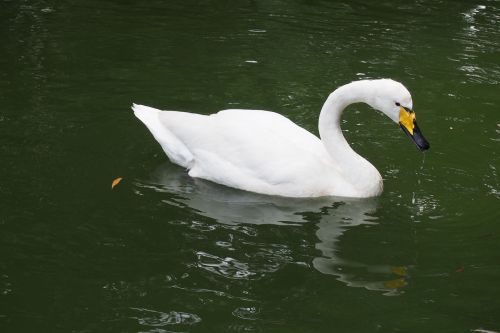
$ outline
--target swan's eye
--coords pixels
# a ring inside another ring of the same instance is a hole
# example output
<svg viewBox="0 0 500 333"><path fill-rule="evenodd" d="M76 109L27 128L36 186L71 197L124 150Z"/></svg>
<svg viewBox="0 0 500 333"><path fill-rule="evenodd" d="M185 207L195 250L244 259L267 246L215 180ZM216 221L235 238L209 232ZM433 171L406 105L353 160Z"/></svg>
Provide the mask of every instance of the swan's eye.
<svg viewBox="0 0 500 333"><path fill-rule="evenodd" d="M397 106L400 106L400 103L399 102L395 102L396 107Z"/></svg>

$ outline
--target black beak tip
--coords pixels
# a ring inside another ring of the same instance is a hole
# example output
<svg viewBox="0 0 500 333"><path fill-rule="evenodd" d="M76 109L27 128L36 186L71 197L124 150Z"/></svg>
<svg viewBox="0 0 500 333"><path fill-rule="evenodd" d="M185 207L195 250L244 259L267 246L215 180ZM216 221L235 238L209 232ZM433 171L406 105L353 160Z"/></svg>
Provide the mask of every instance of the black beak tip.
<svg viewBox="0 0 500 333"><path fill-rule="evenodd" d="M430 146L429 142L425 139L416 123L415 122L414 127L413 134L410 134L407 130L402 124L400 125L402 129L408 137L412 138L411 139L419 150L423 152L427 150L431 147Z"/></svg>
<svg viewBox="0 0 500 333"><path fill-rule="evenodd" d="M430 148L430 144L424 139L423 138L423 142L418 142L420 143L415 142L418 149L423 152L424 151L428 150Z"/></svg>

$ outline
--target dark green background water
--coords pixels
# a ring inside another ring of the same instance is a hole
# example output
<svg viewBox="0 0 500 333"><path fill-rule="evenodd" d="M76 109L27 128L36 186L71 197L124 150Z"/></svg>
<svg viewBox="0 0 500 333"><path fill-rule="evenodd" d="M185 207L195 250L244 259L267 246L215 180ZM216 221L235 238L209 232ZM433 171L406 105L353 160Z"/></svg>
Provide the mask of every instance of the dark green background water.
<svg viewBox="0 0 500 333"><path fill-rule="evenodd" d="M4 1L0 1L0 332L468 332L479 329L500 331L500 157L500 15L500 1L418 1L410 5L403 1L354 2L302 1ZM342 125L352 146L378 168L385 180L385 191L379 199L343 201L339 199L293 200L251 194L188 178L183 169L171 165L144 126L132 115L131 102L207 114L226 108L253 108L277 111L317 134L317 115L327 95L338 86L356 79L389 77L401 81L411 90L420 127L432 146L424 157L391 121L361 104L348 108ZM115 177L125 178L113 191L109 187Z"/></svg>

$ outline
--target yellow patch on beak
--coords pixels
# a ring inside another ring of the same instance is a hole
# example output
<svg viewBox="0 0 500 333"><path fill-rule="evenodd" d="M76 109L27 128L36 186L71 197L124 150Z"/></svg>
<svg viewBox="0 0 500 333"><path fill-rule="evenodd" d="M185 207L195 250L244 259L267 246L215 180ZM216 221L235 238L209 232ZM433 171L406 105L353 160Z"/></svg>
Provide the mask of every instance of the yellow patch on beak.
<svg viewBox="0 0 500 333"><path fill-rule="evenodd" d="M416 118L414 112L407 111L405 108L401 107L400 109L399 118L399 123L403 125L410 134L413 135L414 127L414 122Z"/></svg>

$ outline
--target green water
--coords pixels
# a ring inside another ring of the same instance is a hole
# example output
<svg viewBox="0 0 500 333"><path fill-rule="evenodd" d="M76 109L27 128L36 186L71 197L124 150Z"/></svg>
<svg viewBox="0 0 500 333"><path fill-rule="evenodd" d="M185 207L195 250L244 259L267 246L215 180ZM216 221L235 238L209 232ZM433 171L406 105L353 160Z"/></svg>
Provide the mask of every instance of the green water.
<svg viewBox="0 0 500 333"><path fill-rule="evenodd" d="M500 332L500 185L499 180L500 154L500 1L337 2L319 1L51 1L1 1L0 8L0 332L467 332L482 329ZM365 200L318 199L303 200L261 196L189 178L184 170L169 163L157 143L130 111L132 101L161 108L208 114L224 108L251 108L277 111L316 134L318 113L327 95L338 86L357 79L388 77L404 82L412 94L419 125L432 147L424 156L390 120L362 105L351 106L344 115L343 128L350 144L377 167L385 180L385 191L380 198ZM124 179L112 192L109 185L117 176Z"/></svg>

